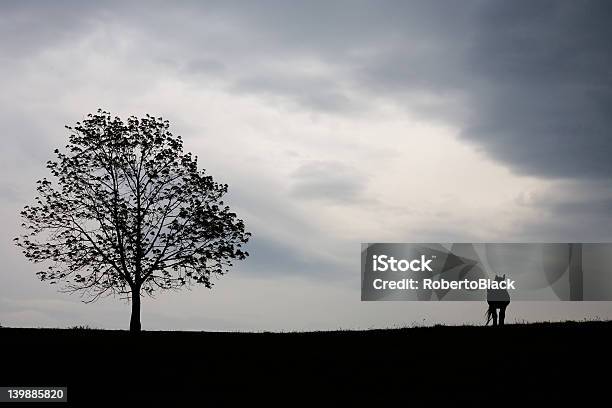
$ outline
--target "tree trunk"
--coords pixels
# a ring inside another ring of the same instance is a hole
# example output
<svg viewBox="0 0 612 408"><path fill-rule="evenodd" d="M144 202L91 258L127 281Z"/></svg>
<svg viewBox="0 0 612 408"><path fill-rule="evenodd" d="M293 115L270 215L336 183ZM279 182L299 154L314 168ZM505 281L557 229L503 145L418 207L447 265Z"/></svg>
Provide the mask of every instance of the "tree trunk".
<svg viewBox="0 0 612 408"><path fill-rule="evenodd" d="M140 290L132 290L132 310L130 324L130 332L140 332L141 330L140 314L141 308Z"/></svg>

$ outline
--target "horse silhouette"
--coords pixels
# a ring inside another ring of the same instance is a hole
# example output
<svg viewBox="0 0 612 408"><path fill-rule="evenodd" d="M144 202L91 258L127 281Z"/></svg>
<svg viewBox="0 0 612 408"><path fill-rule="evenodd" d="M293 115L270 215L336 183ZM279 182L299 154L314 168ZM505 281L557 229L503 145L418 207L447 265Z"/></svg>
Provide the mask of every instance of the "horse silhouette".
<svg viewBox="0 0 612 408"><path fill-rule="evenodd" d="M510 296L507 289L493 289L489 288L487 291L487 298L488 308L486 312L486 325L488 325L491 321L493 326L497 326L498 324L503 327L505 319L505 311L510 302ZM502 276L495 275L494 281L499 282L505 281L506 277L505 274ZM498 309L499 311L499 323L498 320Z"/></svg>

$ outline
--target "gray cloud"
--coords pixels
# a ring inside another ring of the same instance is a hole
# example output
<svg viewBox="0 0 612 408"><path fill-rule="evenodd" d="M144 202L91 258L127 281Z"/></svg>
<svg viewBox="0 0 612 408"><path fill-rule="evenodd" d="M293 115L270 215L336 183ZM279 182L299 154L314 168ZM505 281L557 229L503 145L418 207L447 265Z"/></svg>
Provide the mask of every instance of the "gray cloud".
<svg viewBox="0 0 612 408"><path fill-rule="evenodd" d="M308 251L297 249L290 244L280 242L276 239L259 236L250 243L248 248L250 255L244 266L239 267L240 274L254 277L263 278L277 277L281 275L302 275L323 282L332 282L338 279L346 279L347 275L345 265L308 254Z"/></svg>
<svg viewBox="0 0 612 408"><path fill-rule="evenodd" d="M294 74L291 79L281 76L261 76L256 66L246 74L239 75L235 87L246 92L269 92L292 98L306 107L339 110L355 103L339 88L339 82L360 91L363 101L370 95L388 97L405 106L447 120L461 129L462 136L520 173L549 177L606 178L612 175L611 144L612 76L608 67L612 64L612 52L610 48L612 5L606 1L583 2L566 1L470 2L459 5L448 2L388 2L383 8L367 4L317 2L299 5L273 2L265 2L254 7L240 7L230 4L215 9L219 14L243 23L256 33L259 40L253 50L245 54L253 61L271 56L282 61L304 55L319 59L336 68L343 76L314 79Z"/></svg>
<svg viewBox="0 0 612 408"><path fill-rule="evenodd" d="M339 88L336 83L329 79L313 77L306 75L298 75L278 74L269 76L249 77L238 81L232 85L232 89L239 92L256 93L262 94L266 96L276 96L289 99L302 106L317 111L330 113L343 112L354 112L358 107L357 101L354 101Z"/></svg>
<svg viewBox="0 0 612 408"><path fill-rule="evenodd" d="M609 46L609 40L612 36L609 20L612 15L612 5L608 2L547 2L512 3L504 2L486 7L480 14L476 40L468 55L477 88L473 97L475 115L463 132L464 136L482 146L494 157L509 163L519 172L554 177L584 177L607 178L612 175L612 163L609 159L612 143L610 132L612 125L612 75L609 68L612 64L612 50Z"/></svg>
<svg viewBox="0 0 612 408"><path fill-rule="evenodd" d="M571 1L465 2L386 2L382 5L365 2L314 2L292 3L269 1L253 3L214 2L190 3L171 9L163 2L147 7L128 6L120 12L108 4L87 7L69 3L48 3L39 9L5 5L3 47L11 56L36 52L57 42L71 42L99 25L117 25L147 39L147 47L139 50L144 59L174 61L177 71L191 76L195 71L224 77L230 90L287 97L309 109L350 112L373 96L390 98L409 108L440 117L459 127L463 137L520 173L551 177L611 177L612 163L609 159L612 95L612 51L608 45L612 32L608 23L612 13L612 6L608 1L577 2ZM287 72L271 69L269 63L299 63L301 57L322 61L335 70L317 75L289 68ZM170 23L171 16L182 24ZM18 44L8 38L20 38Z"/></svg>
<svg viewBox="0 0 612 408"><path fill-rule="evenodd" d="M539 213L537 219L522 223L516 231L517 236L524 240L541 241L588 242L605 242L612 241L612 187L607 180L585 181L580 181L571 180L562 182L548 189L530 194L517 197L518 204L535 210Z"/></svg>
<svg viewBox="0 0 612 408"><path fill-rule="evenodd" d="M291 194L296 197L302 199L313 199L345 204L352 203L358 203L364 200L365 177L355 169L339 162L311 161L301 165L292 175L293 183Z"/></svg>
<svg viewBox="0 0 612 408"><path fill-rule="evenodd" d="M180 70L185 73L199 76L203 75L207 76L214 75L218 75L224 73L227 69L225 65L220 61L216 59L204 57L199 57L189 60L182 66ZM170 60L166 60L165 62L171 65L175 65L175 62Z"/></svg>
<svg viewBox="0 0 612 408"><path fill-rule="evenodd" d="M34 2L27 5L17 1L9 1L0 3L0 47L3 51L0 57L5 63L14 63L16 58L28 58L34 53L41 52L63 41L74 41L84 32L91 28L91 24L100 20L100 7L92 7L82 2L59 2L54 4L42 1Z"/></svg>

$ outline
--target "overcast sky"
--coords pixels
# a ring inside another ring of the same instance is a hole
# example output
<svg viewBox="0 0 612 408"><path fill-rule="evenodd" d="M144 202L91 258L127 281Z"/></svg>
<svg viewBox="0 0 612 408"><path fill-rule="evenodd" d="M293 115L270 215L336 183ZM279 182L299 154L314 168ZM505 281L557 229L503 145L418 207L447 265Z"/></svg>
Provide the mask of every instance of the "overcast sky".
<svg viewBox="0 0 612 408"><path fill-rule="evenodd" d="M35 277L36 266L28 263L11 241L20 232L18 212L35 197L35 181L47 175L44 164L54 149L67 143L65 128L100 107L122 116L151 114L165 117L216 181L230 184L229 202L254 234L249 249L252 256L216 282L213 291L198 287L145 300L142 319L144 329L241 330L289 330L381 327L416 324L481 322L485 307L479 303L360 302L360 242L612 241L612 25L612 3L605 1L353 1L133 2L0 2L0 220L1 224L0 325L67 327L79 324L109 328L127 328L130 306L115 298L84 305L77 296L61 294ZM508 320L612 318L610 303L542 303L511 304Z"/></svg>

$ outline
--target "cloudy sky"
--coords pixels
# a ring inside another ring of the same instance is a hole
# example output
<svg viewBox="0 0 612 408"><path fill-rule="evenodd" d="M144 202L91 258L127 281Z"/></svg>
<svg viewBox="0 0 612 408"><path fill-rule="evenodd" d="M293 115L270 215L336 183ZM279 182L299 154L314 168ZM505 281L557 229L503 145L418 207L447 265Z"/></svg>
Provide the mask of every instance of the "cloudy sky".
<svg viewBox="0 0 612 408"><path fill-rule="evenodd" d="M147 3L0 2L0 221L3 227L0 234L0 325L67 327L79 324L109 328L127 328L130 307L116 298L85 305L75 296L61 294L35 277L36 266L28 263L11 241L20 231L19 209L33 200L35 180L47 175L44 164L66 140L65 124L72 124L100 107L120 116L152 114L169 120L210 174L230 187L229 201L254 235L249 248L252 256L216 282L213 291L198 287L145 300L142 319L145 329L274 330L356 328L481 321L484 305L473 303L360 302L360 242L612 241L612 25L612 3L605 1L353 1L151 2ZM509 320L612 318L610 303L541 303L512 304L508 312Z"/></svg>

